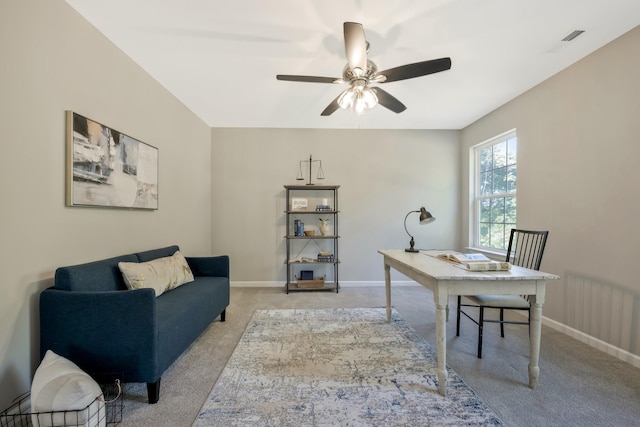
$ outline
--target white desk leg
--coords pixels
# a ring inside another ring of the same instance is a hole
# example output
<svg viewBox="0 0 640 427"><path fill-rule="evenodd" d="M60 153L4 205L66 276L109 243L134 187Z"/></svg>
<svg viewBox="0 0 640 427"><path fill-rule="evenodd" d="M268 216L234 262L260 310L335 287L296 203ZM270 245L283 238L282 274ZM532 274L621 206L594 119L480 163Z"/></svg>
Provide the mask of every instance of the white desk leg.
<svg viewBox="0 0 640 427"><path fill-rule="evenodd" d="M434 293L434 300L436 307L436 324L437 346L437 374L440 393L444 396L446 396L446 384L448 375L446 367L446 326L448 302L448 296L446 291L444 291L437 286Z"/></svg>
<svg viewBox="0 0 640 427"><path fill-rule="evenodd" d="M541 337L541 316L545 295L545 286L543 282L542 287L538 289L538 294L530 296L531 311L530 316L530 353L529 376L529 387L533 389L536 388L540 370L539 365L539 356Z"/></svg>
<svg viewBox="0 0 640 427"><path fill-rule="evenodd" d="M390 271L390 267L387 263L384 266L385 281L386 299L386 306L387 322L391 322L391 294Z"/></svg>

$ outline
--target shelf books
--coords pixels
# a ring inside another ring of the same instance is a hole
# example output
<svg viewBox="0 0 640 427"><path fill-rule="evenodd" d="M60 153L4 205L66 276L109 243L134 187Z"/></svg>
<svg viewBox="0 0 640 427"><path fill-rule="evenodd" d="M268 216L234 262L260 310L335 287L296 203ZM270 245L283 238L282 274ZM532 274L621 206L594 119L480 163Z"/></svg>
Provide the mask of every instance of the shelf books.
<svg viewBox="0 0 640 427"><path fill-rule="evenodd" d="M322 205L316 205L316 211L330 211L332 210L330 205L326 205L320 204Z"/></svg>
<svg viewBox="0 0 640 427"><path fill-rule="evenodd" d="M320 262L334 262L335 260L334 254L331 252L319 252L317 257L317 261Z"/></svg>
<svg viewBox="0 0 640 427"><path fill-rule="evenodd" d="M489 263L493 261L484 255L479 253L465 253L467 254L451 252L453 253L444 253L437 255L437 257L443 259L458 263L464 264L469 263Z"/></svg>

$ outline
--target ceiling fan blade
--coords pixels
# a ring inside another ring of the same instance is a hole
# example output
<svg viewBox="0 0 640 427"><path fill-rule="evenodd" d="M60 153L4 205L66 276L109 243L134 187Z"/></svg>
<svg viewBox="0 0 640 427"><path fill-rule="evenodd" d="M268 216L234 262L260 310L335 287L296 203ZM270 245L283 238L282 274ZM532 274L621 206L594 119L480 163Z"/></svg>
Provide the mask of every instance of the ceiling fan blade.
<svg viewBox="0 0 640 427"><path fill-rule="evenodd" d="M451 67L451 59L447 57L438 59L425 61L401 66L378 72L377 75L383 75L387 78L379 83L385 83L414 78L443 71L449 70Z"/></svg>
<svg viewBox="0 0 640 427"><path fill-rule="evenodd" d="M406 106L393 96L379 87L370 88L375 91L378 99L378 103L384 107L396 113L400 113L406 110Z"/></svg>
<svg viewBox="0 0 640 427"><path fill-rule="evenodd" d="M323 83L340 83L342 79L331 77L305 76L297 75L276 75L277 80L290 81L300 82Z"/></svg>
<svg viewBox="0 0 640 427"><path fill-rule="evenodd" d="M325 109L321 114L321 116L329 116L339 108L338 100L340 97L340 95L334 99Z"/></svg>
<svg viewBox="0 0 640 427"><path fill-rule="evenodd" d="M356 69L360 69L360 75L367 71L367 44L362 24L351 22L345 22L343 26L344 28L344 33L345 49L349 67L353 71L357 74Z"/></svg>

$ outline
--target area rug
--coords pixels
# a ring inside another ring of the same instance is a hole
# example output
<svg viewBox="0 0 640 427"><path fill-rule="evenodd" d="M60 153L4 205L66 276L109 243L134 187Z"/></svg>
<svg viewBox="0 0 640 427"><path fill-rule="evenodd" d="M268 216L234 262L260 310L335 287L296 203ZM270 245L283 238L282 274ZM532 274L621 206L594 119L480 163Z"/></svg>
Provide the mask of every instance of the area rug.
<svg viewBox="0 0 640 427"><path fill-rule="evenodd" d="M501 426L502 422L461 379L454 371L448 368L447 397L438 394L436 352L393 310L391 323L386 323L386 308L365 308L360 309L284 309L256 311L236 348L195 421L194 426L479 426Z"/></svg>

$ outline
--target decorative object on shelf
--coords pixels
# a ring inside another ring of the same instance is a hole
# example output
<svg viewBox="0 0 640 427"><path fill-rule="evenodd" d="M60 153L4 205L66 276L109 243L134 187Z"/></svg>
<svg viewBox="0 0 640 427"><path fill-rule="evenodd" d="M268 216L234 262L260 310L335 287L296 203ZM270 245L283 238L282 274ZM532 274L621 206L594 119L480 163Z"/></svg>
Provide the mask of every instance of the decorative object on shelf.
<svg viewBox="0 0 640 427"><path fill-rule="evenodd" d="M316 211L331 211L332 209L329 203L327 198L323 198L321 204L316 205Z"/></svg>
<svg viewBox="0 0 640 427"><path fill-rule="evenodd" d="M319 229L322 236L326 236L328 231L328 224L329 218L325 219L319 219L321 223L321 225Z"/></svg>
<svg viewBox="0 0 640 427"><path fill-rule="evenodd" d="M314 274L313 270L301 270L300 273L300 280L313 280L314 276Z"/></svg>
<svg viewBox="0 0 640 427"><path fill-rule="evenodd" d="M66 111L66 206L75 207L98 207L158 210L158 149L72 111Z"/></svg>
<svg viewBox="0 0 640 427"><path fill-rule="evenodd" d="M413 252L411 253L420 252L414 248L415 242L413 237L408 231L406 222L409 215L413 213L420 213L419 222L421 224L427 224L433 222L436 218L429 212L423 207L418 210L411 211L405 216L404 223L405 232L406 231L410 238L410 247L405 249L406 252Z"/></svg>
<svg viewBox="0 0 640 427"><path fill-rule="evenodd" d="M292 197L291 200L291 210L298 211L304 211L308 210L308 198Z"/></svg>
<svg viewBox="0 0 640 427"><path fill-rule="evenodd" d="M304 180L302 169L302 163L308 163L308 169L309 167L308 176L308 181L305 185L314 185L312 182L312 167L313 163L319 163L319 166L316 179L321 180L325 179L321 160L313 160L311 154L308 160L303 160L299 161L299 170L297 175L296 180Z"/></svg>

